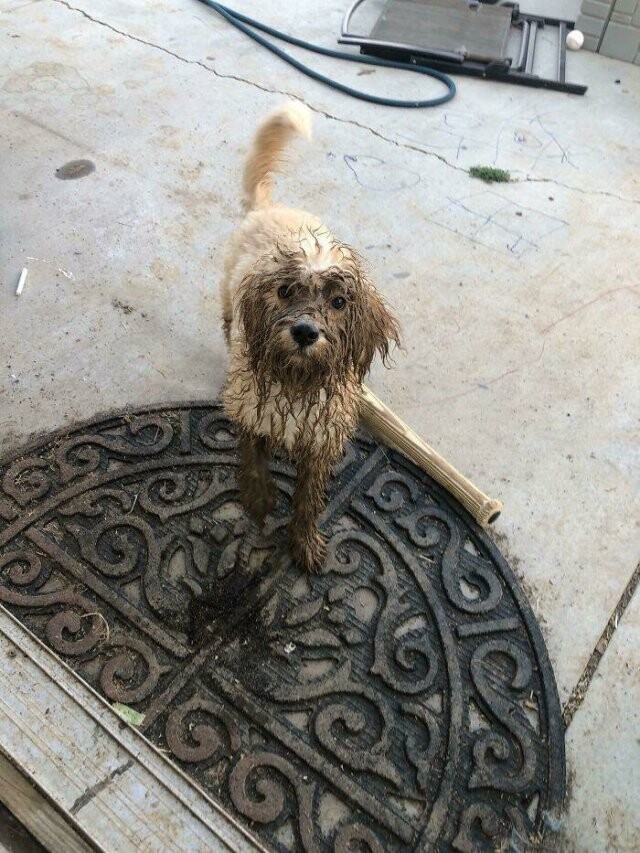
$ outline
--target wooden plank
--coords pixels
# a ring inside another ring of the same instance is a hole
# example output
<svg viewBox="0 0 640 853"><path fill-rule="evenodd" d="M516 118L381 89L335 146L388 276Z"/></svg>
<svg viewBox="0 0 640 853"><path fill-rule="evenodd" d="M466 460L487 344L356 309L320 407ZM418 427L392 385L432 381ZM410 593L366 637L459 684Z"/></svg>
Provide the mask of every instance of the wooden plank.
<svg viewBox="0 0 640 853"><path fill-rule="evenodd" d="M123 724L106 702L62 663L0 605L0 749L16 773L42 793L44 798L81 839L82 833L95 849L123 852L178 850L254 851L264 849L218 805L163 756L136 731ZM60 843L61 824L44 823L44 809L37 807L14 775L11 788L0 773L0 787L20 792L8 807L49 850L89 850ZM37 819L39 833L49 832L46 842L27 821Z"/></svg>
<svg viewBox="0 0 640 853"><path fill-rule="evenodd" d="M4 754L0 751L0 799L4 804L36 839L49 849L63 850L67 853L87 853L93 849L79 834L76 826L69 822L16 768ZM4 849L0 843L0 850Z"/></svg>

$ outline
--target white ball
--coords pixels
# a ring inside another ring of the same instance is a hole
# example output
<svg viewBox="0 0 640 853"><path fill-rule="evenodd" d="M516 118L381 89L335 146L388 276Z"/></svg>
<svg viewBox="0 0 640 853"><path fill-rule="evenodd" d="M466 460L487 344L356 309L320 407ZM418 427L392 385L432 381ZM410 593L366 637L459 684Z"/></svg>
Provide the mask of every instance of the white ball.
<svg viewBox="0 0 640 853"><path fill-rule="evenodd" d="M568 49L576 51L582 47L584 43L584 37L583 33L579 30L573 30L566 36L566 45Z"/></svg>

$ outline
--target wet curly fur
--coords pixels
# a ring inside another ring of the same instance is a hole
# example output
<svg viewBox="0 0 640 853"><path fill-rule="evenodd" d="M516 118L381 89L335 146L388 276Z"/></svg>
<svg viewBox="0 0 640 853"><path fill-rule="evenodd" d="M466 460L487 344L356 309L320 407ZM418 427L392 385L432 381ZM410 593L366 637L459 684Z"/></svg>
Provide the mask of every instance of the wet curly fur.
<svg viewBox="0 0 640 853"><path fill-rule="evenodd" d="M272 451L286 452L298 466L289 532L291 553L298 564L308 570L319 570L325 555L325 540L316 525L324 507L329 477L358 421L360 386L377 352L386 362L391 342L400 342L396 321L368 277L359 254L336 238L316 215L272 204L272 173L279 168L286 145L294 134L310 136L310 113L302 104L289 103L270 114L258 130L244 172L246 219L229 241L222 284L225 335L230 349L230 365L223 393L226 412L239 431L240 464L238 484L245 509L261 524L275 503L275 488L267 464Z"/></svg>

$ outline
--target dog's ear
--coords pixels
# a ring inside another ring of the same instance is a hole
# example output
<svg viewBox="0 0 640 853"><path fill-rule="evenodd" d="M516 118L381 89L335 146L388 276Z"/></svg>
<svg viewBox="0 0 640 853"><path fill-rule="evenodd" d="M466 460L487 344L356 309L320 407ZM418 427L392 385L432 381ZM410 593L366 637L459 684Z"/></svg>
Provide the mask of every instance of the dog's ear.
<svg viewBox="0 0 640 853"><path fill-rule="evenodd" d="M267 340L268 324L268 319L262 297L264 291L271 287L271 283L268 278L253 270L244 277L237 289L234 299L244 333L245 344L250 361L255 371L264 356L264 349Z"/></svg>
<svg viewBox="0 0 640 853"><path fill-rule="evenodd" d="M400 347L400 335L397 321L372 283L364 275L360 280L353 313L350 334L350 355L358 381L363 382L377 351L381 357L383 362L387 367L391 341Z"/></svg>

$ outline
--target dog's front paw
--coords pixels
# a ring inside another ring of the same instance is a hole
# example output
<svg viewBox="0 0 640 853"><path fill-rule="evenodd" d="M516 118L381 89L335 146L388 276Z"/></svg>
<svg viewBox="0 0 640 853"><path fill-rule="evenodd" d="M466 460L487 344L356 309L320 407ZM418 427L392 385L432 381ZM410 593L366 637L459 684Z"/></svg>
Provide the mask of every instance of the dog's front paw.
<svg viewBox="0 0 640 853"><path fill-rule="evenodd" d="M326 539L317 529L307 532L291 527L289 531L291 554L296 564L308 572L320 572L325 560L327 548Z"/></svg>

